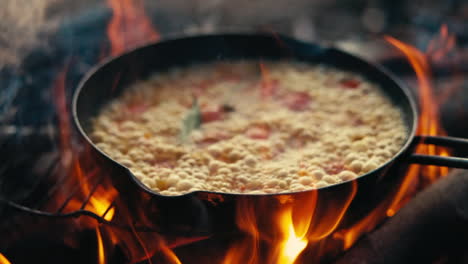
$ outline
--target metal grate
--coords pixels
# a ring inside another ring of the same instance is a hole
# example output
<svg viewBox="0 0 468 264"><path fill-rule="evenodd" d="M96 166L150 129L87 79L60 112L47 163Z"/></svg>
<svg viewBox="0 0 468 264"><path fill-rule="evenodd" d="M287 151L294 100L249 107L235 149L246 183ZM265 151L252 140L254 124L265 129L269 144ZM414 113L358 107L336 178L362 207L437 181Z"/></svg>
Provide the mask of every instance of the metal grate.
<svg viewBox="0 0 468 264"><path fill-rule="evenodd" d="M89 193L83 194L78 179L70 176L61 164L60 155L55 144L57 135L56 130L52 127L25 127L5 126L0 128L0 145L2 149L0 157L0 210L2 204L31 214L55 217L62 217L75 216L83 214L91 216L102 222L106 222L105 217L116 204L112 203L106 208L103 214L99 215L85 209L94 193L104 179L104 175L85 174L83 180L87 182L89 189ZM73 206L78 210L65 212L65 210L72 200L83 200L79 207ZM73 188L64 190L64 186L73 186Z"/></svg>

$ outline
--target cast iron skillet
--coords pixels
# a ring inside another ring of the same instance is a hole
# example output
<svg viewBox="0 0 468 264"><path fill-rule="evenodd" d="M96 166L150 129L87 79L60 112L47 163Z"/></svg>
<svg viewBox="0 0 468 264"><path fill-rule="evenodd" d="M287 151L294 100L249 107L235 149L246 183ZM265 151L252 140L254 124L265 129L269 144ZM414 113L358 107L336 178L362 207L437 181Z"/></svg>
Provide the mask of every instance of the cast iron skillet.
<svg viewBox="0 0 468 264"><path fill-rule="evenodd" d="M144 185L126 168L99 150L88 136L92 130L90 121L104 105L119 95L131 83L145 78L152 73L199 62L200 63L219 60L254 59L291 59L313 63L321 63L341 69L358 73L381 86L383 92L404 112L404 120L409 131L405 144L393 158L377 169L363 175L357 179L359 185L364 181L371 186L377 184L381 175L390 165L399 166L404 161L415 163L463 168L468 169L468 159L463 158L417 155L412 153L415 145L420 143L435 144L458 148L468 148L468 140L446 137L427 137L415 135L418 113L413 99L403 85L394 78L380 66L369 63L364 60L334 48L327 48L312 44L298 41L284 36L260 34L223 34L190 37L175 39L156 43L141 47L107 61L95 67L81 82L73 97L73 115L75 123L81 134L97 153L110 161L114 166L122 168L131 179L129 188L138 187L151 195L162 196ZM349 181L326 187L331 191L338 186L349 184ZM227 195L242 196L242 194L224 194L220 195Z"/></svg>

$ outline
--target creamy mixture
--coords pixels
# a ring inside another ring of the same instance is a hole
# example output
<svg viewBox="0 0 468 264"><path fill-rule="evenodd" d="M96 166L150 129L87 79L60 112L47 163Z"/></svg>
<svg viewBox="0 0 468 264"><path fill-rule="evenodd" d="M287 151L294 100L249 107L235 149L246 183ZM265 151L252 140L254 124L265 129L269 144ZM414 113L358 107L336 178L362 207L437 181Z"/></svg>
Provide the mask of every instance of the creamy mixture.
<svg viewBox="0 0 468 264"><path fill-rule="evenodd" d="M136 83L127 89L121 97L107 105L94 121L92 139L103 152L130 169L141 182L155 191L164 195L178 195L198 190L232 193L245 193L254 194L292 192L320 188L350 180L375 169L393 157L403 145L408 133L403 121L403 113L385 97L376 85L355 74L328 67L295 62L245 62L223 62L172 69L168 72L155 74L147 80Z"/></svg>

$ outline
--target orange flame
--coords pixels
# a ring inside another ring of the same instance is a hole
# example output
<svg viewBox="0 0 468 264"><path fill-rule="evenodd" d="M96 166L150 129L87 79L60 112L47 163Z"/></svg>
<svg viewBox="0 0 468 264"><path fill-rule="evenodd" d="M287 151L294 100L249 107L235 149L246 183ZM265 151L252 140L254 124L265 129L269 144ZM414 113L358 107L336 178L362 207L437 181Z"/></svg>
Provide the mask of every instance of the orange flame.
<svg viewBox="0 0 468 264"><path fill-rule="evenodd" d="M60 140L61 164L64 169L69 171L68 181L64 182L64 187L75 188L76 183L72 182L75 179L78 184L79 190L66 205L64 212L70 212L82 209L90 211L100 216L103 215L110 206L118 192L112 187L105 188L101 185L95 185L98 186L94 190L90 183L90 179L95 177L96 172L92 175L86 175L83 171L82 160L78 157L76 148L73 144L73 140L71 132L71 125L66 93L66 76L68 69L68 64L59 74L54 84L55 102L57 110L60 135L59 140ZM104 218L110 222L114 214L114 209L110 208ZM80 207L86 203L84 208ZM64 195L69 195L64 191Z"/></svg>
<svg viewBox="0 0 468 264"><path fill-rule="evenodd" d="M104 219L108 221L111 221L115 213L115 209L113 208L108 209L111 205L112 202L117 195L117 190L111 187L107 188L104 188L103 185L98 185L92 196L90 197L89 202L84 209L89 211L94 212L99 216L103 216L104 215ZM76 173L75 175L80 178L82 183L83 192L88 193L91 191L88 181L84 180L84 175L78 160L75 164ZM109 210L105 215L106 210Z"/></svg>
<svg viewBox="0 0 468 264"><path fill-rule="evenodd" d="M58 75L53 87L55 104L58 113L60 162L58 176L60 187L46 206L50 212L69 213L84 210L91 212L107 221L112 221L119 225L129 226L131 230L107 225L101 225L92 218L78 218L76 229L94 229L97 237L97 263L105 263L116 247L123 249L131 263L142 261L152 262L152 258L156 253L164 259L164 263L182 263L167 244L165 238L156 232L152 232L137 230L136 218L141 226L154 228L154 219L149 219L143 206L137 207L130 212L130 205L120 198L118 190L113 186L111 171L107 171L104 165L97 160L91 147L82 150L81 144L76 144L76 140L73 136L70 115L69 103L67 99L67 65ZM160 37L151 27L149 21L144 15L142 1L121 0L109 1L114 11L114 16L108 28L112 46L112 54L115 55L143 42L156 40ZM207 238L205 237L172 238L173 247L186 245ZM146 201L151 200L146 197L141 199ZM139 31L139 36L134 32Z"/></svg>
<svg viewBox="0 0 468 264"><path fill-rule="evenodd" d="M439 59L450 51L455 45L455 38L449 34L445 24L441 29L440 35L432 40L426 54L412 46L404 43L390 36L384 37L388 42L397 48L405 55L415 71L418 81L420 113L417 134L422 135L447 135L440 124L439 109L439 105L434 95L431 79L431 72L429 62L429 57L434 56ZM410 197L415 191L415 186L422 184L428 184L448 174L448 168L444 167L429 166L411 165L406 173L405 177L396 193L380 204L371 212L365 217L353 225L352 227L335 234L335 238L342 239L344 249L350 248L363 233L371 231L379 222L387 216L391 217L408 201ZM416 147L416 153L433 155L448 156L450 152L445 148L421 144Z"/></svg>
<svg viewBox="0 0 468 264"><path fill-rule="evenodd" d="M56 81L55 87L57 108L59 115L60 137L62 157L62 163L71 164L72 170L70 174L77 179L80 186L82 195L75 198L69 202L64 210L69 212L81 209L91 211L99 216L103 216L105 220L111 221L115 213L115 208L110 206L117 195L117 190L108 184L92 184L90 178L102 177L99 175L91 177L88 172L83 172L83 161L74 155L75 152L71 143L72 142L70 129L69 110L67 107L65 89L66 73L68 66L59 75ZM159 39L159 34L153 29L149 20L144 13L143 2L138 0L109 0L108 2L114 13L108 27L108 33L111 44L111 55L117 55L128 49L149 41L154 41ZM81 205L86 202L85 208L81 208ZM93 186L97 186L95 190Z"/></svg>
<svg viewBox="0 0 468 264"><path fill-rule="evenodd" d="M449 35L447 24L446 26L445 24L441 26L440 33L438 37L432 39L429 44L427 50L427 54L432 60L437 61L442 59L452 50L453 50L456 44L456 40L454 35Z"/></svg>
<svg viewBox="0 0 468 264"><path fill-rule="evenodd" d="M447 135L441 126L438 105L434 95L431 79L431 73L428 58L429 54L425 54L414 47L397 40L391 37L386 37L386 40L400 50L407 58L415 71L418 81L420 109L420 114L417 134L424 135ZM407 176L400 189L400 191L395 198L387 213L390 217L404 204L400 203L406 194L409 187L416 177L421 174L423 179L430 183L435 181L440 177L448 173L448 168L442 167L430 166L422 167L414 164L410 169ZM425 154L446 156L449 154L447 149L431 145L427 145L419 144L415 152ZM447 42L448 45L453 46L454 40L447 32L447 29L444 25L441 30L441 37L452 39ZM437 54L441 54L438 49ZM443 52L447 51L444 47Z"/></svg>
<svg viewBox="0 0 468 264"><path fill-rule="evenodd" d="M113 12L113 16L108 26L107 31L108 36L111 43L111 49L110 54L113 56L120 54L127 50L146 43L159 40L160 36L158 32L153 28L151 23L145 13L144 8L143 1L139 0L106 0Z"/></svg>
<svg viewBox="0 0 468 264"><path fill-rule="evenodd" d="M387 209L389 205L388 200L380 204L377 208L373 209L371 213L370 213L362 219L361 219L350 228L341 230L334 234L333 237L343 242L343 250L346 250L352 247L362 234L372 231L377 224L383 219L385 218Z"/></svg>
<svg viewBox="0 0 468 264"><path fill-rule="evenodd" d="M278 218L278 228L281 234L283 233L284 240L279 243L280 251L278 259L278 263L287 264L293 264L299 255L306 247L308 243L306 236L307 231L308 225L303 226L302 230L297 231L293 223L292 214L292 208L288 208L281 213ZM303 228L306 226L307 228Z"/></svg>
<svg viewBox="0 0 468 264"><path fill-rule="evenodd" d="M84 165L87 161L82 158L88 155L83 155L75 145L71 131L71 125L67 100L66 89L66 80L68 65L59 73L54 84L53 90L55 94L55 105L57 109L60 135L59 140L59 149L61 154L60 171L65 174L64 181L60 183L61 187L52 201L57 203L57 205L51 205L54 211L61 211L65 213L81 210L86 210L92 212L108 221L112 220L116 211L111 205L118 193L106 180L95 182L95 179L99 179L100 170L84 171ZM97 243L98 263L102 264L106 263L105 250L102 234L97 223L90 219L80 218L79 222L83 224L81 228L88 228L95 227L97 238ZM55 208L60 205L62 208Z"/></svg>
<svg viewBox="0 0 468 264"><path fill-rule="evenodd" d="M0 264L11 264L11 263L1 252L0 255Z"/></svg>
<svg viewBox="0 0 468 264"><path fill-rule="evenodd" d="M104 246L101 233L98 226L96 226L97 244L98 250L98 264L104 264L106 263L106 259L105 255Z"/></svg>
<svg viewBox="0 0 468 264"><path fill-rule="evenodd" d="M72 133L69 106L66 92L68 67L65 67L59 74L54 85L55 105L57 110L60 135L60 146L61 160L60 165L61 171L65 176L55 197L48 206L51 211L69 213L81 210L85 210L93 213L107 221L115 221L130 228L131 230L122 229L107 225L102 225L90 218L79 218L78 229L95 229L97 240L98 263L105 263L108 257L117 246L124 249L130 262L146 261L152 264L151 257L157 253L163 256L166 263L180 263L177 257L167 244L162 236L155 232L142 232L135 229L135 217L139 220L142 225L151 226L152 220L145 216L143 206L130 214L129 205L118 197L119 193L113 184L111 174L105 167L96 160L91 147L83 149L75 143ZM122 0L108 1L114 11L114 15L109 25L108 31L112 46L111 55L116 55L144 42L157 40L160 36L151 27L149 20L144 15L142 1ZM190 238L176 240L179 246L206 238L194 238ZM119 219L114 219L118 211Z"/></svg>
<svg viewBox="0 0 468 264"><path fill-rule="evenodd" d="M347 229L337 230L357 192L357 181L343 186L339 197L329 197L326 192L314 191L292 195L269 196L238 199L236 213L236 224L243 237L233 242L222 260L222 264L234 264L241 263L252 264L269 263L292 264L299 262L304 255L312 252L314 260L319 261L321 257L329 253L328 242L333 239L342 241L344 250L350 248L363 233L372 230L384 217L392 215L404 205L415 184L419 182L421 175L426 182L430 183L447 173L449 169L430 166L425 167L414 165L410 168L396 195L390 197L365 217ZM109 241L114 245L119 244L128 250L132 263L145 260L150 263L155 253L161 253L166 263L181 264L180 260L163 237L156 233L140 234L135 230L132 218L138 217L125 212L127 208L114 206L119 193L105 178L100 185L92 184L90 179L98 179L102 171L84 170L85 163L77 157L73 148L65 92L66 69L58 76L55 88L57 109L59 114L60 138L63 164L70 166L71 178L78 180L80 192L67 205L64 210L68 212L83 209L93 212L109 221L113 221L117 209L120 215L125 215L132 230L128 232L95 225L97 240L98 263L105 263ZM160 35L151 27L149 20L144 14L142 1L122 0L107 0L115 14L108 26L108 34L111 41L111 55L117 55L128 49L147 42L158 40ZM417 133L427 135L444 135L440 126L437 105L432 91L428 55L391 37L386 37L388 41L397 47L407 56L417 75L420 92L421 115ZM260 70L262 74L261 91L262 95L267 96L273 92L274 84L265 65L260 62ZM416 152L434 155L448 155L448 150L439 147L419 145ZM437 59L451 49L437 44L431 44L429 49ZM455 39L448 34L447 29L441 28L441 39L436 43L444 43L449 46L455 45ZM0 264L10 263L1 253ZM187 244L207 237L186 240ZM85 208L80 208L86 200Z"/></svg>
<svg viewBox="0 0 468 264"><path fill-rule="evenodd" d="M340 196L323 194L318 191L314 191L291 195L282 195L275 197L255 197L255 199L242 199L237 205L237 224L240 230L244 233L245 237L232 245L224 258L223 264L240 263L256 264L268 263L292 264L297 262L301 254L307 249L315 252L317 259L327 251L320 249L319 245L327 240L336 229L341 221L357 192L357 182L352 182L342 188Z"/></svg>
<svg viewBox="0 0 468 264"><path fill-rule="evenodd" d="M167 260L166 263L171 264L182 264L182 263L177 256L172 250L165 246L163 247L162 248L163 254L165 255Z"/></svg>
<svg viewBox="0 0 468 264"><path fill-rule="evenodd" d="M95 184L92 180L99 177L99 171L93 172L97 175L92 175L88 172L83 172L83 161L75 155L75 150L72 144L71 129L65 89L66 85L66 73L69 67L65 67L65 69L59 74L54 87L57 110L59 114L60 144L63 166L71 168L71 177L76 178L80 186L80 194L75 196L66 205L64 212L70 212L82 209L90 211L99 216L103 216L105 220L111 221L115 213L115 208L110 206L117 195L117 191L109 184ZM108 33L111 44L111 55L116 55L143 43L159 39L159 34L153 29L149 20L144 13L143 2L138 0L109 0L108 2L114 13L108 27ZM86 207L80 208L84 203L86 203Z"/></svg>
<svg viewBox="0 0 468 264"><path fill-rule="evenodd" d="M233 244L231 249L229 250L224 259L223 264L234 264L238 263L253 264L258 263L258 256L260 236L257 226L256 209L255 204L250 202L250 200L246 199L240 199L237 208L236 214L241 217L237 217L237 223L240 230L246 234L246 238L242 241L238 241L237 243Z"/></svg>
<svg viewBox="0 0 468 264"><path fill-rule="evenodd" d="M71 129L70 112L68 106L66 90L67 85L66 80L68 64L58 75L53 87L55 103L58 115L59 136L60 166L60 173L66 174L62 183L61 181L60 189L51 201L58 204L52 204L48 205L52 211L60 211L67 213L82 210L86 210L104 218L105 220L110 221L114 218L115 209L111 206L118 192L111 186L108 179L95 182L102 177L103 172L98 169L84 170L84 163L91 163L95 166L97 166L93 160L87 160L83 158L88 156L83 154L75 144ZM96 221L86 218L80 218L81 228L90 228L94 226L96 230L98 249L98 263L106 263L103 237Z"/></svg>

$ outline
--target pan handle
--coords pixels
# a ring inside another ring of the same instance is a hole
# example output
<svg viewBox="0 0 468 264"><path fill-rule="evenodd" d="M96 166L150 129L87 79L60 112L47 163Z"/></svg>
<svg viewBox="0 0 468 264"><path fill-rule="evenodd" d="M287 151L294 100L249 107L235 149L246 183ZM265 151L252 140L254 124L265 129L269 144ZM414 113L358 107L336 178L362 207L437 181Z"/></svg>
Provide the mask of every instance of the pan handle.
<svg viewBox="0 0 468 264"><path fill-rule="evenodd" d="M468 158L458 157L452 157L438 156L419 154L411 154L406 161L413 163L428 165L433 165L450 167L457 168L468 169ZM452 137L430 136L415 136L415 144L427 144L447 147L452 148L457 150L461 150L468 151L468 139Z"/></svg>

